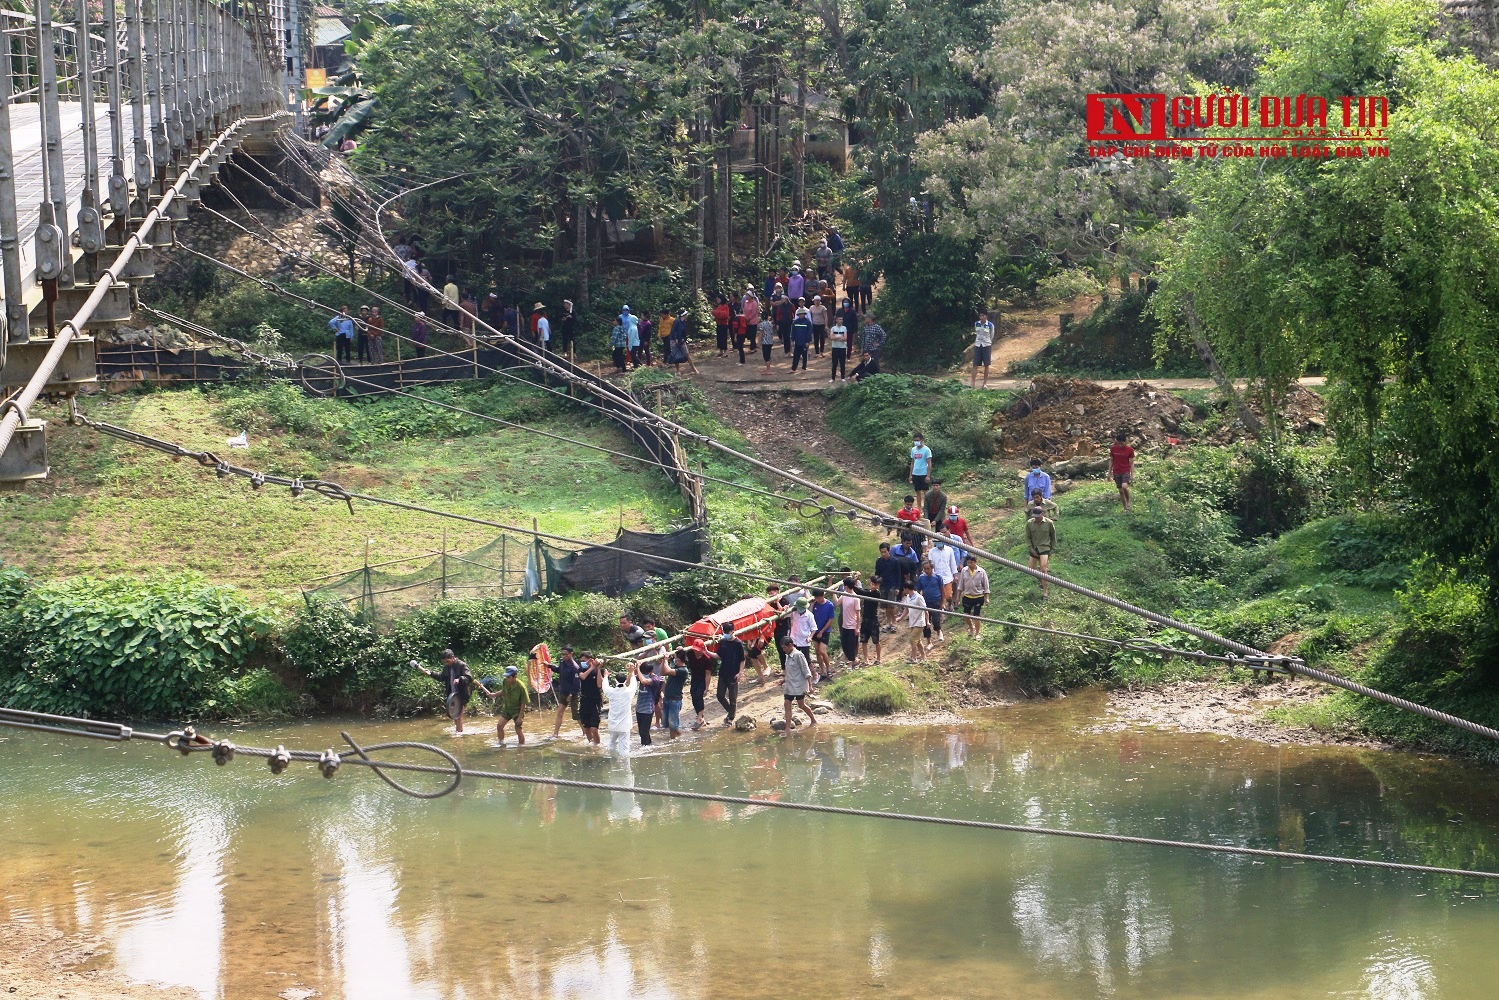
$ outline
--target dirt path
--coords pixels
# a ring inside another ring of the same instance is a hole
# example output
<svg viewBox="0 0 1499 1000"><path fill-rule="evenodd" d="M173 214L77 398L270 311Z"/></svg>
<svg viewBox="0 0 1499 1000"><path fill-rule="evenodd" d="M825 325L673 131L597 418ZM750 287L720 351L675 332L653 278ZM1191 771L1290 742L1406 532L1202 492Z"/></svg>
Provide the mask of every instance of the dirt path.
<svg viewBox="0 0 1499 1000"><path fill-rule="evenodd" d="M827 480L827 469L808 467L823 463L842 474L846 482L828 484L867 502L885 504L890 489L868 465L862 456L832 430L827 419L829 400L819 391L831 387L826 378L827 361L813 368L810 373L789 373L789 359L779 354L779 347L772 363L776 374L752 391L764 394L753 396L743 394L746 379L755 379L761 367L759 359L740 367L733 352L721 360L711 350L696 361L700 374L688 377L704 393L715 414L745 436L762 459L779 467L821 481Z"/></svg>

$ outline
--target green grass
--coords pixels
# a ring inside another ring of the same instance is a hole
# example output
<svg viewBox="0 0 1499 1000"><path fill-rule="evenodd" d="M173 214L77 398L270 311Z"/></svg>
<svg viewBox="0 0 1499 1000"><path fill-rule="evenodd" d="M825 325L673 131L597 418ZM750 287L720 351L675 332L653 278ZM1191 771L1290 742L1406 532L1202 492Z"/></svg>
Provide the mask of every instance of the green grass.
<svg viewBox="0 0 1499 1000"><path fill-rule="evenodd" d="M910 682L885 665L873 665L842 674L824 688L822 694L844 711L867 714L886 715L911 710L917 703L917 698Z"/></svg>
<svg viewBox="0 0 1499 1000"><path fill-rule="evenodd" d="M293 500L285 489L252 490L243 478L218 479L197 465L65 424L60 408L40 408L38 415L49 420L52 478L21 492L0 495L0 548L8 561L40 576L139 572L142 567L195 570L258 595L290 590L309 578L356 568L363 560L367 539L372 563L438 549L446 538L449 550L462 552L493 540L498 530L357 502L351 515L346 505L309 494ZM534 517L541 530L589 540L611 539L619 525L661 531L685 516L680 498L666 479L652 467L493 425L465 436L387 440L347 449L312 435L295 435L269 428L251 433L250 450L229 452L224 440L239 430L215 417L220 401L211 393L188 390L91 398L82 407L93 417L199 449L213 450L245 467L330 479L346 488L529 528ZM631 445L617 430L573 415L538 421L545 428L630 454ZM353 404L326 400L317 405L336 412Z"/></svg>

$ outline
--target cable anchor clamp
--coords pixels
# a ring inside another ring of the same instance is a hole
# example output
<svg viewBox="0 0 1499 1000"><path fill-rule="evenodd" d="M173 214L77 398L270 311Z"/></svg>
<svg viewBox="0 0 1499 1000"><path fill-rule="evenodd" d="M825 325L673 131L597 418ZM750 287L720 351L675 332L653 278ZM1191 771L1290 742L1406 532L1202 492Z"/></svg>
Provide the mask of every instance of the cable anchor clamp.
<svg viewBox="0 0 1499 1000"><path fill-rule="evenodd" d="M340 767L341 758L334 750L328 749L321 754L318 763L318 769L326 779L332 779Z"/></svg>

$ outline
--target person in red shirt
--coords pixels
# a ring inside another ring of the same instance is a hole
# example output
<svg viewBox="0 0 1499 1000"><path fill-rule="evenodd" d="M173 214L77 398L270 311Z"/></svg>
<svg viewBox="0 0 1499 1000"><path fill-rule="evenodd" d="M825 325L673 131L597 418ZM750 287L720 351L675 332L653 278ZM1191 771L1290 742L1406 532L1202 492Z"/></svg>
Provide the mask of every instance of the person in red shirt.
<svg viewBox="0 0 1499 1000"><path fill-rule="evenodd" d="M945 529L949 535L956 535L962 542L971 544L971 538L966 520L960 514L960 509L956 504L948 507L948 513L945 522Z"/></svg>
<svg viewBox="0 0 1499 1000"><path fill-rule="evenodd" d="M1123 510L1127 512L1131 511L1131 489L1133 474L1133 463L1136 451L1126 443L1126 434L1122 431L1116 434L1114 443L1109 450L1111 472L1118 491Z"/></svg>
<svg viewBox="0 0 1499 1000"><path fill-rule="evenodd" d="M721 296L715 296L717 301L712 311L716 327L716 341L719 359L726 357L728 352L730 327L732 316L730 307L726 299Z"/></svg>
<svg viewBox="0 0 1499 1000"><path fill-rule="evenodd" d="M916 504L916 499L914 495L907 495L904 499L905 506L896 512L896 520L903 522L899 530L903 542L911 533L908 526L914 525L922 519L922 513Z"/></svg>

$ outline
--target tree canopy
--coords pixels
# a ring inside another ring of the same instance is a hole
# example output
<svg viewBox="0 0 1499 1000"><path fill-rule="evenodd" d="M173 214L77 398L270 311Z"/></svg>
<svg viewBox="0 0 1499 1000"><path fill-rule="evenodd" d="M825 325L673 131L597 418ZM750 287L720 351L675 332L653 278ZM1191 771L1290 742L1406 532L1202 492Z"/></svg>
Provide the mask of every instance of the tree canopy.
<svg viewBox="0 0 1499 1000"><path fill-rule="evenodd" d="M1184 313L1192 309L1219 356L1264 379L1262 391L1272 397L1311 364L1322 368L1334 388L1339 446L1371 490L1394 483L1428 552L1490 586L1499 575L1499 255L1499 77L1469 56L1447 51L1432 32L1436 8L1411 0L1375 0L1355 6L1324 0L1298 7L1295 18L1267 9L1263 23L1276 40L1258 84L1265 93L1376 94L1389 97L1389 157L1225 160L1179 170L1174 190L1191 208L1175 220L1153 307L1164 322L1164 336L1184 335Z"/></svg>

